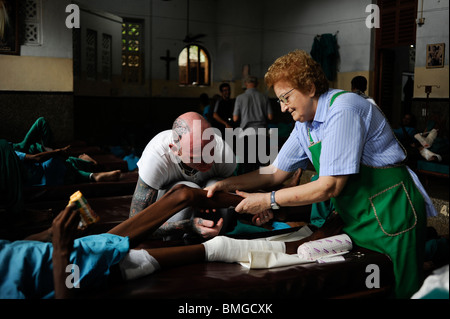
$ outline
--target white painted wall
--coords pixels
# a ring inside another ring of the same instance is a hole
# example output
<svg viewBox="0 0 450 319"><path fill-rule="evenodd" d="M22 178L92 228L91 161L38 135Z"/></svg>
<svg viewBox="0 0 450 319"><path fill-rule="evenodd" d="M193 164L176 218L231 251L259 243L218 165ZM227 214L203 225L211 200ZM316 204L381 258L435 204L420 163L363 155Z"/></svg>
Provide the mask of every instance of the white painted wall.
<svg viewBox="0 0 450 319"><path fill-rule="evenodd" d="M240 80L243 66L249 63L251 73L262 78L268 66L278 57L294 49L302 49L310 52L315 35L325 33L337 33L341 57L340 72L349 72L370 69L372 31L365 26L365 20L368 14L364 10L371 0L321 0L320 5L314 0L297 1L287 0L263 0L190 0L190 33L207 33L202 42L213 58L213 81ZM185 45L182 41L186 33L186 18L187 0L164 1L160 0L138 0L127 2L116 0L79 0L78 2L94 9L110 12L118 16L145 19L146 29L146 74L152 74L152 79L165 79L165 61L159 60L169 49L172 56L177 57ZM178 76L176 64L172 63L170 78L175 80Z"/></svg>
<svg viewBox="0 0 450 319"><path fill-rule="evenodd" d="M122 71L122 56L121 52L122 48L122 18L102 11L90 10L85 9L83 6L80 6L80 14L81 44L81 71L86 73L86 45L82 45L86 42L86 35L87 29L91 29L97 31L97 72L101 74L102 62L102 34L110 35L112 40L112 75L120 75Z"/></svg>
<svg viewBox="0 0 450 319"><path fill-rule="evenodd" d="M425 20L423 25L417 27L416 44L416 67L424 67L426 64L426 44L445 43L445 65L449 64L449 17L449 0L418 0L418 17L424 16ZM421 12L421 5L423 1L423 15Z"/></svg>
<svg viewBox="0 0 450 319"><path fill-rule="evenodd" d="M42 0L42 20L41 24L42 36L42 45L21 45L21 56L26 56L64 58L72 58L73 53L72 48L72 30L67 28L65 24L66 15L65 10L67 5L71 4L71 0Z"/></svg>
<svg viewBox="0 0 450 319"><path fill-rule="evenodd" d="M206 37L202 39L202 44L209 52L213 62L212 67L213 81L217 83L223 81L240 81L243 65L250 65L250 73L262 78L269 65L278 57L294 49L311 50L314 38L318 34L328 33L337 34L340 55L339 72L348 72L371 71L373 67L372 62L374 30L366 28L365 22L367 17L366 6L375 1L367 0L301 0L190 0L190 33L206 33ZM113 0L78 0L77 2L91 9L108 12L123 18L140 18L145 20L145 72L147 81L164 80L166 75L166 63L159 58L166 55L166 50L170 50L171 56L177 57L185 45L183 41L187 30L186 12L187 0L135 0L131 1ZM64 9L70 0L43 0L43 22L44 44L39 47L22 47L22 55L57 57L72 57L71 31L64 27L67 14ZM449 36L448 23L449 0L424 0L424 10L425 24L417 29L416 67L425 67L425 44L445 42L446 46L445 63L448 67ZM170 78L175 81L178 77L178 69L173 61L170 70ZM418 0L420 11L422 0Z"/></svg>

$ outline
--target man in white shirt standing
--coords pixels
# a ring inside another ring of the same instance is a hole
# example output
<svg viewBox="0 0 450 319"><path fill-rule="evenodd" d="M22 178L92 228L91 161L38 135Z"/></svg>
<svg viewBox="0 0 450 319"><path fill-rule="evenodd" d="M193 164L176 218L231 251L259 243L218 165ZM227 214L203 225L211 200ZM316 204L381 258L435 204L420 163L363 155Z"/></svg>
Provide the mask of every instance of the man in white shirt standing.
<svg viewBox="0 0 450 319"><path fill-rule="evenodd" d="M180 116L174 121L172 129L161 132L154 137L145 148L141 158L137 164L139 171L139 176L130 209L130 218L160 198L170 189L174 186L181 183L196 188L203 188L217 181L232 175L236 167L233 151L214 130L201 114L189 112ZM234 218L234 210L221 209L211 213L204 218L200 217L201 213L192 208L186 208L175 215L159 228L154 235L168 239L180 238L188 234L198 235L204 238L211 238L228 229Z"/></svg>

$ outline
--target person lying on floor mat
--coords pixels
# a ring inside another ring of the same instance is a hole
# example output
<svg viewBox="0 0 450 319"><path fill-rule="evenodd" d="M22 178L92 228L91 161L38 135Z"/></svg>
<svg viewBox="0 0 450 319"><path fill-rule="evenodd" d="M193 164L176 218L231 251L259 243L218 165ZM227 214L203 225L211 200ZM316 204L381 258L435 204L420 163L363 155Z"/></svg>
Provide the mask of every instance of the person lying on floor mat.
<svg viewBox="0 0 450 319"><path fill-rule="evenodd" d="M131 280L148 275L162 268L206 261L240 262L245 260L249 250L268 250L282 253L295 254L299 245L308 241L331 236L341 232L341 222L336 214L321 228L307 237L298 241L288 242L272 242L264 240L237 240L222 236L218 236L203 243L186 246L149 249L139 249L139 244L144 240L174 214L185 207L190 206L206 209L236 206L243 198L232 193L218 192L211 198L207 197L205 190L179 185L171 189L159 200L145 209L140 213L128 219L112 229L107 233L82 237L78 237L79 214L72 205L67 206L54 220L49 229L20 241L0 241L0 298L5 299L34 298L69 298L87 289L97 287L110 278L117 276L125 280ZM71 282L69 276L75 277L75 273L80 280ZM74 274L68 274L68 269L74 269Z"/></svg>

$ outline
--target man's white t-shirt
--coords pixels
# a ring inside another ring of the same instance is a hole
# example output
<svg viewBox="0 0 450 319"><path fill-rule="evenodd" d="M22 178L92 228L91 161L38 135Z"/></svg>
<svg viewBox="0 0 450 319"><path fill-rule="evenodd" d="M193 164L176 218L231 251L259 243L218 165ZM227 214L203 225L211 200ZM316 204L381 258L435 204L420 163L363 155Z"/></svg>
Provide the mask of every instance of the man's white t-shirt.
<svg viewBox="0 0 450 319"><path fill-rule="evenodd" d="M223 140L220 136L215 135L214 162L212 168L206 172L202 172L198 171L195 175L191 176L186 175L180 167L177 158L168 145L173 144L172 135L172 130L167 130L158 134L147 144L137 165L139 169L139 176L146 184L154 189L160 190L165 189L176 182L183 181L189 181L203 187L209 179L222 179L232 175L237 165L234 157L233 150Z"/></svg>

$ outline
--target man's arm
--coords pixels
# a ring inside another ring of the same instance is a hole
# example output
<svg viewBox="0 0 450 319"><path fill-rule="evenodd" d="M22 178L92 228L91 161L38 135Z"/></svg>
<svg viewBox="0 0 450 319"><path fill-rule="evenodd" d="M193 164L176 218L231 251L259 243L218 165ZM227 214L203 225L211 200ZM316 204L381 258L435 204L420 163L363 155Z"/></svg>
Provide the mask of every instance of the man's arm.
<svg viewBox="0 0 450 319"><path fill-rule="evenodd" d="M171 217L182 209L191 206L201 209L212 208L226 208L231 206L235 206L243 199L239 196L223 192L218 192L210 197L206 197L206 191L201 189L193 188L183 185L176 185L171 189L160 199L140 213L126 220L107 232L109 233L121 236L128 236L130 240L130 246L133 247L140 243L162 225Z"/></svg>
<svg viewBox="0 0 450 319"><path fill-rule="evenodd" d="M221 118L218 114L219 113L214 112L213 114L213 118L218 122L229 128L230 127L231 127L228 122Z"/></svg>
<svg viewBox="0 0 450 319"><path fill-rule="evenodd" d="M50 151L34 154L26 154L24 160L25 161L27 161L37 163L42 163L56 156L60 155L64 155L66 151L70 148L70 146L66 146L66 147L59 149L57 149Z"/></svg>
<svg viewBox="0 0 450 319"><path fill-rule="evenodd" d="M208 192L208 197L210 197L217 191L234 192L237 190L254 191L258 191L262 189L272 189L280 185L293 175L293 173L283 171L270 164L269 166L262 167L258 170L241 175L236 176L232 176L223 180L219 181L212 185L205 188Z"/></svg>
<svg viewBox="0 0 450 319"><path fill-rule="evenodd" d="M151 204L155 202L157 197L158 191L148 185L139 177L133 197L131 203L129 216L130 218L143 210Z"/></svg>
<svg viewBox="0 0 450 319"><path fill-rule="evenodd" d="M183 233L188 232L196 233L205 238L215 237L220 232L223 222L215 224L211 221L202 221L200 224L198 218L192 220L189 219L172 222L166 222L157 229L152 235L153 237L160 238L179 232ZM139 178L137 184L130 208L129 218L134 216L155 202L158 194L158 190L154 189L146 184L141 178Z"/></svg>

